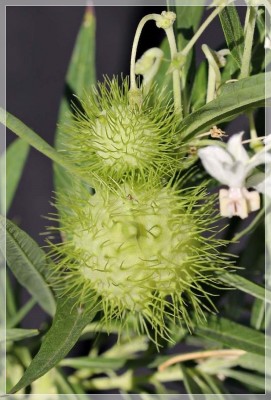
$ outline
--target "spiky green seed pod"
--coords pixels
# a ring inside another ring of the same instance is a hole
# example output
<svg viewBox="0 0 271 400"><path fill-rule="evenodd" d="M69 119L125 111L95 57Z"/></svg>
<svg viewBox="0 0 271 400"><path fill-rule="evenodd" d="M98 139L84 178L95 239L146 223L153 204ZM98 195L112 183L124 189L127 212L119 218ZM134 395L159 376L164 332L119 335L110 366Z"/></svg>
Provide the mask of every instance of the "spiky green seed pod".
<svg viewBox="0 0 271 400"><path fill-rule="evenodd" d="M156 93L154 88L142 101L142 105L136 107L131 105L128 81L126 80L119 86L117 80L99 83L97 88L93 88L91 92L85 95L85 99L80 99L82 110L75 109L74 124L63 128L68 137L66 144L66 153L73 163L77 164L83 172L95 175L108 184L113 180L119 182L123 181L128 177L141 178L154 171L159 172L158 179L170 173L180 167L176 161L177 148L176 141L176 132L178 119L173 112L172 105L165 106L163 96ZM151 99L155 98L155 102L151 105Z"/></svg>
<svg viewBox="0 0 271 400"><path fill-rule="evenodd" d="M190 311L201 312L201 298L208 297L201 285L206 282L216 282L217 278L216 273L222 271L226 264L225 257L216 250L224 243L216 239L210 225L214 220L213 199L207 195L202 187L190 189L178 189L178 183L164 187L148 183L142 184L130 182L122 185L115 191L97 192L93 197L86 193L84 197L75 194L61 198L57 206L61 216L61 229L67 237L67 241L60 245L53 247L53 253L58 262L55 277L56 284L61 291L79 296L81 304L86 307L89 303L93 308L93 295L100 299L104 315L104 322L110 331L111 320L118 319L124 326L130 314L136 318L138 331L146 331L152 337L158 334L170 338L170 332L167 332L167 320L190 326ZM202 236L202 232L209 232L208 238Z"/></svg>

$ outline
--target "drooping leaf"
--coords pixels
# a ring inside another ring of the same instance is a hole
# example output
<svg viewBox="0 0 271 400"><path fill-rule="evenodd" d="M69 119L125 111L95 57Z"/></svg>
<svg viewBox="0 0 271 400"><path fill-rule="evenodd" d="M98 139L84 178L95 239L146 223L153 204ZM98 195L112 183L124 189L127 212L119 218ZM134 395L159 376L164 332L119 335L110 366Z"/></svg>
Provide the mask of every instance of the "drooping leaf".
<svg viewBox="0 0 271 400"><path fill-rule="evenodd" d="M208 316L206 323L199 324L195 329L195 333L198 335L225 345L231 348L235 348L243 350L260 355L265 355L265 335L261 332L234 322L223 318L219 318L215 316Z"/></svg>
<svg viewBox="0 0 271 400"><path fill-rule="evenodd" d="M224 7L219 16L224 33L227 44L230 51L234 59L239 67L241 68L242 62L242 57L244 49L244 34L242 26L235 5L230 5L232 6Z"/></svg>
<svg viewBox="0 0 271 400"><path fill-rule="evenodd" d="M217 125L222 122L230 120L252 108L264 106L266 97L265 90L265 80L271 79L271 72L264 74L260 74L231 83L225 84L221 90L221 94L214 100L192 113L181 121L179 128L179 134L181 139L189 140L198 133L208 131L213 125Z"/></svg>
<svg viewBox="0 0 271 400"><path fill-rule="evenodd" d="M6 340L9 341L17 341L31 337L35 336L39 334L39 331L35 329L22 329L19 328L15 329L7 329L6 332Z"/></svg>
<svg viewBox="0 0 271 400"><path fill-rule="evenodd" d="M55 301L52 293L45 279L47 265L46 264L46 255L40 248L35 241L31 238L23 231L10 221L0 217L1 229L2 234L6 230L6 256L8 265L14 275L22 286L24 286L44 310L50 315L54 315L55 309Z"/></svg>
<svg viewBox="0 0 271 400"><path fill-rule="evenodd" d="M40 349L36 355L20 380L9 393L14 393L27 386L50 370L64 358L75 344L79 338L85 326L92 321L98 309L94 307L92 311L87 313L77 306L74 298L67 298L63 297L58 300L56 313L51 328L45 336Z"/></svg>
<svg viewBox="0 0 271 400"><path fill-rule="evenodd" d="M4 215L8 212L15 194L17 188L20 180L29 151L29 144L25 142L20 139L16 139L14 142L9 145L6 152L6 156L2 155L0 159L0 169L1 177L0 181L1 183L0 192L1 196L0 203L0 213ZM5 185L6 187L6 199L4 198L5 192Z"/></svg>
<svg viewBox="0 0 271 400"><path fill-rule="evenodd" d="M96 78L95 69L95 30L96 26L95 22L95 18L92 7L87 7L85 12L83 21L78 34L68 69L67 75L65 79L65 88L62 100L61 101L56 134L55 141L55 146L58 151L62 151L65 147L66 137L62 130L64 124L70 124L72 117L72 110L71 108L72 102L75 102L75 94L80 97L86 92L87 93L95 82ZM57 192L71 188L71 179L74 179L74 175L70 173L58 164L54 164L54 181Z"/></svg>

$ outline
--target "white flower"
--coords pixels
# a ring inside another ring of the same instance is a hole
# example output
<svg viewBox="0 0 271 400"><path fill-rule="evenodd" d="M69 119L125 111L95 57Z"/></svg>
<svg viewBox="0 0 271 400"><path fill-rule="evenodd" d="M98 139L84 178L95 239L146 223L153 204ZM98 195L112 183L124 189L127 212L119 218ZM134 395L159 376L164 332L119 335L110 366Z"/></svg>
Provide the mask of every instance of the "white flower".
<svg viewBox="0 0 271 400"><path fill-rule="evenodd" d="M251 178L247 179L258 165L266 163L271 163L271 154L266 152L271 146L270 140L266 140L266 146L260 151L250 158L242 143L243 132L231 136L228 142L226 149L216 146L209 146L198 151L198 154L206 171L212 176L224 185L228 185L229 189L221 189L219 194L221 215L229 217L236 215L242 218L246 218L249 212L254 211L260 208L260 197L258 192L264 192L269 193L270 189L267 188L267 184L270 184L270 179L265 179L264 174L258 174L256 180L254 174L254 182L251 183ZM258 191L248 191L246 187L254 187Z"/></svg>

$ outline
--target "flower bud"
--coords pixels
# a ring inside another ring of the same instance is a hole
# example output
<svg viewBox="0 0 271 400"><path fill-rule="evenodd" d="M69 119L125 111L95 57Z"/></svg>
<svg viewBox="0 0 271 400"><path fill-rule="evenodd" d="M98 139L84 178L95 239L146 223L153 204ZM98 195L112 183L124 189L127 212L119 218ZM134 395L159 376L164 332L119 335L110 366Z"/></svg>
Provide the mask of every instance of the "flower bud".
<svg viewBox="0 0 271 400"><path fill-rule="evenodd" d="M173 24L176 18L176 14L173 12L167 11L163 11L159 19L156 23L156 26L159 28L166 29L170 28Z"/></svg>

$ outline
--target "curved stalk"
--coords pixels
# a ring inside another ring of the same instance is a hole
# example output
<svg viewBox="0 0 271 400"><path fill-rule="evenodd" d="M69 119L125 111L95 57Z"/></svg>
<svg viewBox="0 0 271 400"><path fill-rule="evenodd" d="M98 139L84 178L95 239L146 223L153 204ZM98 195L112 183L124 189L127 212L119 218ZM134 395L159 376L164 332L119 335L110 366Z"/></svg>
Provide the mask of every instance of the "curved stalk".
<svg viewBox="0 0 271 400"><path fill-rule="evenodd" d="M144 26L147 22L152 20L157 21L157 16L159 16L159 14L151 14L144 16L139 23L134 37L132 48L130 64L130 82L131 90L138 89L136 82L135 74L135 70L136 56L139 40L140 37Z"/></svg>
<svg viewBox="0 0 271 400"><path fill-rule="evenodd" d="M138 90L136 82L135 72L136 56L137 49L141 33L144 26L148 21L153 20L158 24L162 23L161 22L161 15L157 14L149 14L142 18L138 25L134 38L131 55L130 68L130 91ZM174 106L176 112L180 113L182 119L181 91L179 71L177 69L173 71L173 84ZM166 33L170 48L171 57L172 62L177 54L177 47L173 29L173 26L167 27L162 27Z"/></svg>

